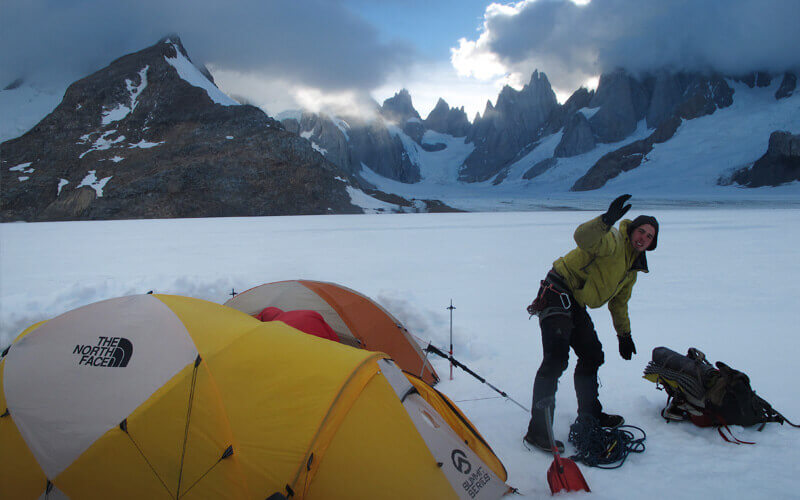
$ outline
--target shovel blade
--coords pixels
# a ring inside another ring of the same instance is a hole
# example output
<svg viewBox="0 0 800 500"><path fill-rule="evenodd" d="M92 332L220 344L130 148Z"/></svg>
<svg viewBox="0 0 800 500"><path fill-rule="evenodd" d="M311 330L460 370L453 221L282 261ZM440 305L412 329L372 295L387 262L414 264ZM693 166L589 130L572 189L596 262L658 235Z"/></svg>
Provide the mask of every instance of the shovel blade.
<svg viewBox="0 0 800 500"><path fill-rule="evenodd" d="M585 479L575 463L571 459L562 458L557 456L548 470L547 475L547 479L552 495L562 490L569 491L591 491Z"/></svg>

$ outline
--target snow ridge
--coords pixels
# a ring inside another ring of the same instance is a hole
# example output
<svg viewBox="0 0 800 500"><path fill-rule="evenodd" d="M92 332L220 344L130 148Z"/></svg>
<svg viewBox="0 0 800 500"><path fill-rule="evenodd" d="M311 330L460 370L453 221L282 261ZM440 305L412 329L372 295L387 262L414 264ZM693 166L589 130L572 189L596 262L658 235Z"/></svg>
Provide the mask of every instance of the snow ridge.
<svg viewBox="0 0 800 500"><path fill-rule="evenodd" d="M179 49L177 45L173 44L176 54L174 58L165 57L166 61L175 68L181 78L191 85L197 87L204 89L212 100L215 103L227 106L237 105L239 104L224 93L194 66L190 60L185 57Z"/></svg>

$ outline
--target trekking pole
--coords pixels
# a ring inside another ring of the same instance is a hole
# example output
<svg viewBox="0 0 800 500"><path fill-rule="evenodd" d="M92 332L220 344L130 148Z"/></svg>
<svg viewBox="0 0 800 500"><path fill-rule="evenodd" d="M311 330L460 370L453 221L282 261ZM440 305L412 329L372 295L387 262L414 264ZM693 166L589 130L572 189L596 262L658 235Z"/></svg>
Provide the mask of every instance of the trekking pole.
<svg viewBox="0 0 800 500"><path fill-rule="evenodd" d="M527 412L531 411L512 398L505 392L494 386L479 375L457 360L450 355L446 354L436 347L429 343L425 350L426 352L430 352L450 361L451 365L454 365L462 369L495 391Z"/></svg>
<svg viewBox="0 0 800 500"><path fill-rule="evenodd" d="M450 305L447 309L450 311L450 349L449 353L451 362L450 363L450 380L453 380L453 364L452 360L453 352L453 328L452 330L453 322L453 313L454 307L451 298Z"/></svg>

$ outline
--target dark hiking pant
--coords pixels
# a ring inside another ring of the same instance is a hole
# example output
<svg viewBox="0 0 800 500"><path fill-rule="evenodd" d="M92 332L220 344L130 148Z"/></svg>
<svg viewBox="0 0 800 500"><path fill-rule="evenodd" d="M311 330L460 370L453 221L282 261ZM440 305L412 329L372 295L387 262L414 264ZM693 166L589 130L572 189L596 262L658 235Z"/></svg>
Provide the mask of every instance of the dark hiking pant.
<svg viewBox="0 0 800 500"><path fill-rule="evenodd" d="M604 361L604 353L593 324L586 308L579 305L572 299L570 308L557 307L544 311L540 316L540 322L543 350L543 358L534 380L532 414L528 430L529 435L547 439L547 431L544 411L550 411L551 419L553 414L558 380L567 367L570 347L574 350L578 359L574 374L574 382L578 405L578 413L587 413L599 418L602 407L598 399L598 370ZM549 409L542 408L542 402L549 403Z"/></svg>

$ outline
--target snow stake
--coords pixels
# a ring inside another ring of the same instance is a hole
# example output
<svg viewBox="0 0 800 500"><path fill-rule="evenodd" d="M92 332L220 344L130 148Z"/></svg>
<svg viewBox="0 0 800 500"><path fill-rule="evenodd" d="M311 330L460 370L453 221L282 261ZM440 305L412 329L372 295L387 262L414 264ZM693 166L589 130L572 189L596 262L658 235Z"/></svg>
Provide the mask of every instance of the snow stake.
<svg viewBox="0 0 800 500"><path fill-rule="evenodd" d="M452 327L453 325L453 311L455 308L451 299L449 308L447 308L450 312L450 348L449 352L450 358L450 380L453 380L453 331Z"/></svg>

